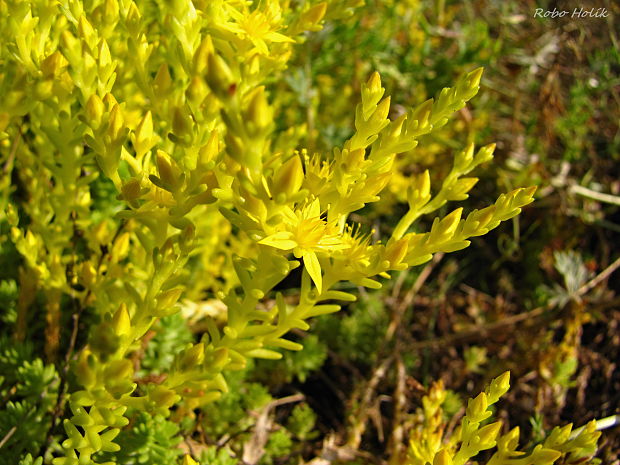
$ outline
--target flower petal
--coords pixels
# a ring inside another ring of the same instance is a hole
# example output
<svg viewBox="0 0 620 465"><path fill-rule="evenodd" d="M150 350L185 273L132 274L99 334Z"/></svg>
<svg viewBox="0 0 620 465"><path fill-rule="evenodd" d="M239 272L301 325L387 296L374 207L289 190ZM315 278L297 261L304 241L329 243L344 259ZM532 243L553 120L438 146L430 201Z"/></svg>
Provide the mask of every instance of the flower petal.
<svg viewBox="0 0 620 465"><path fill-rule="evenodd" d="M321 268L316 253L312 251L306 251L303 255L304 265L315 285L319 294L322 292L322 281Z"/></svg>
<svg viewBox="0 0 620 465"><path fill-rule="evenodd" d="M298 246L297 242L293 238L293 234L289 232L285 231L281 231L266 237L258 242L260 244L266 245L277 248L283 250L289 250L294 248Z"/></svg>

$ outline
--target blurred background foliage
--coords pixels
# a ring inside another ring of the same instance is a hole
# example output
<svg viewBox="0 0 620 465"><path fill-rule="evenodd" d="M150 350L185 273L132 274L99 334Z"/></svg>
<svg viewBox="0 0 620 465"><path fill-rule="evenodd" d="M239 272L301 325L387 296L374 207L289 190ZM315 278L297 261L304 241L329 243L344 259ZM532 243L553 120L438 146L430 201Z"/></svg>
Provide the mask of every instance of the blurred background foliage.
<svg viewBox="0 0 620 465"><path fill-rule="evenodd" d="M439 132L432 135L415 152L401 155L398 164L403 173L419 173L432 164L439 178L449 170L453 153L472 141L479 145L496 142L495 161L479 169L480 182L467 203L468 210L492 203L499 193L519 186L538 185L537 201L512 222L475 241L469 249L394 276L381 291L365 293L340 313L317 319L309 335L297 333L306 348L301 353L286 353L283 362L257 361L229 379L230 393L218 403L199 412L175 411L170 419L138 414L135 427L121 433L122 454L115 458L121 463L171 464L184 451L202 459L202 464L238 464L231 454L257 464L297 463L322 454L334 463L381 464L401 453L408 433L419 423L417 408L431 381L442 380L449 389L444 412L458 415L462 400L479 391L492 377L511 369L513 386L498 415L518 427L534 446L551 426L572 421L582 423L618 413L620 402L620 302L617 269L620 265L620 57L618 30L619 3L608 0L598 2L395 0L368 0L348 19L326 23L323 30L310 34L299 48L285 80L271 85L280 105L276 122L282 131L277 147L327 150L350 137L361 85L375 69L381 73L387 92L402 104L416 105L433 96L465 72L484 65L485 71L479 95ZM4 333L0 338L0 441L10 437L13 424L28 421L38 425L25 443L0 450L1 463L16 463L23 452L38 453L54 407L43 394L58 391L59 375L53 366L40 362L41 347L24 346L18 354ZM174 347L181 347L204 330L199 320L172 316L155 326L136 362L145 372L158 372L170 364ZM15 254L9 241L0 241L0 300L3 328L15 323L17 306ZM353 216L370 230L391 230L406 208L405 188L396 181L381 208L368 208ZM608 18L533 18L535 8L571 10L575 8L607 8ZM605 464L619 463L620 431L616 428L603 433L599 455ZM93 196L100 211L111 206L112 188L102 181ZM217 303L205 311L217 312ZM3 238L8 226L1 223Z"/></svg>

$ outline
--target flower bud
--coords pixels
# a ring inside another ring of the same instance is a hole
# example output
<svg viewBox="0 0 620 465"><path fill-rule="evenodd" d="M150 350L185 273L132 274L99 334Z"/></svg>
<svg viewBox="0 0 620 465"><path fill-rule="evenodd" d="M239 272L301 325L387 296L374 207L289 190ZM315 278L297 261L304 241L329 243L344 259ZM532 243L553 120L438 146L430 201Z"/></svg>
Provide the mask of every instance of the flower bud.
<svg viewBox="0 0 620 465"><path fill-rule="evenodd" d="M132 1L129 7L126 18L126 25L127 29L134 38L137 38L140 32L141 24L141 17L140 13L136 4Z"/></svg>
<svg viewBox="0 0 620 465"><path fill-rule="evenodd" d="M377 104L383 95L385 90L385 89L381 87L381 81L379 73L374 72L365 85L362 85L362 112L363 120L367 121L375 109Z"/></svg>
<svg viewBox="0 0 620 465"><path fill-rule="evenodd" d="M97 273L93 265L89 262L83 262L81 266L80 273L80 280L81 284L87 288L90 288L95 282L97 277Z"/></svg>
<svg viewBox="0 0 620 465"><path fill-rule="evenodd" d="M92 26L83 14L78 21L78 36L83 39L91 50L95 49L96 41L97 37L95 31Z"/></svg>
<svg viewBox="0 0 620 465"><path fill-rule="evenodd" d="M212 91L221 99L228 99L235 91L235 85L233 73L224 59L215 53L211 53L208 57L208 67L206 75L207 82Z"/></svg>
<svg viewBox="0 0 620 465"><path fill-rule="evenodd" d="M510 373L511 372L507 371L502 374L496 378L492 380L488 390L487 395L491 403L495 403L501 396L507 392L510 386Z"/></svg>
<svg viewBox="0 0 620 465"><path fill-rule="evenodd" d="M125 130L125 124L122 112L120 105L117 104L110 110L109 125L107 129L106 134L109 140L112 145L119 145L124 142Z"/></svg>
<svg viewBox="0 0 620 465"><path fill-rule="evenodd" d="M105 24L110 25L114 24L118 21L119 17L119 9L118 0L105 0L103 12L103 19Z"/></svg>
<svg viewBox="0 0 620 465"><path fill-rule="evenodd" d="M489 161L493 159L493 154L496 147L496 143L492 143L483 147L481 147L476 155L475 160L476 165Z"/></svg>
<svg viewBox="0 0 620 465"><path fill-rule="evenodd" d="M209 91L202 78L198 76L194 76L191 81L185 93L185 94L189 101L196 105L200 105L203 101L207 95Z"/></svg>
<svg viewBox="0 0 620 465"><path fill-rule="evenodd" d="M122 336L130 334L131 330L131 320L125 303L121 303L118 309L113 316L112 321L112 326L117 335Z"/></svg>
<svg viewBox="0 0 620 465"><path fill-rule="evenodd" d="M487 425L483 427L477 432L478 442L478 446L483 450L488 449L496 445L496 439L501 429L502 425L502 421L498 421L491 424Z"/></svg>
<svg viewBox="0 0 620 465"><path fill-rule="evenodd" d="M468 74L466 78L467 84L469 89L478 91L480 82L484 69L481 67L473 71Z"/></svg>
<svg viewBox="0 0 620 465"><path fill-rule="evenodd" d="M60 75L65 69L68 65L68 62L61 52L57 50L42 61L40 67L44 77L48 78Z"/></svg>
<svg viewBox="0 0 620 465"><path fill-rule="evenodd" d="M377 106L369 121L373 128L378 127L383 128L387 123L386 119L389 113L391 97L385 97Z"/></svg>
<svg viewBox="0 0 620 465"><path fill-rule="evenodd" d="M90 366L88 362L88 358L91 354L89 350L86 349L81 352L77 362L75 366L75 372L78 382L84 387L88 389L93 386L96 382L96 375L94 371Z"/></svg>
<svg viewBox="0 0 620 465"><path fill-rule="evenodd" d="M305 177L300 157L296 154L284 163L278 170L274 177L271 190L274 197L281 193L285 194L288 197L298 192L303 182Z"/></svg>
<svg viewBox="0 0 620 465"><path fill-rule="evenodd" d="M394 241L389 241L386 247L384 255L384 259L389 261L390 267L394 269L396 266L400 265L402 261L406 255L408 250L408 239L404 238Z"/></svg>
<svg viewBox="0 0 620 465"><path fill-rule="evenodd" d="M478 422L489 416L491 413L486 411L488 405L486 393L482 392L476 398L468 400L468 405L466 410L466 414L472 422Z"/></svg>
<svg viewBox="0 0 620 465"><path fill-rule="evenodd" d="M117 101L111 93L107 93L104 97L103 99L103 103L104 103L107 109L107 111L111 111L114 106L119 104L118 103Z"/></svg>
<svg viewBox="0 0 620 465"><path fill-rule="evenodd" d="M253 135L260 135L264 130L272 124L273 112L267 101L264 90L264 86L260 86L251 93L248 107L245 113L245 120L249 127L249 132Z"/></svg>
<svg viewBox="0 0 620 465"><path fill-rule="evenodd" d="M214 53L214 49L211 37L208 35L204 37L194 54L193 60L194 74L199 75L204 73L208 65L209 56Z"/></svg>
<svg viewBox="0 0 620 465"><path fill-rule="evenodd" d="M175 105L173 116L172 126L173 130L175 136L182 138L187 135L191 134L191 121L189 118L181 108Z"/></svg>
<svg viewBox="0 0 620 465"><path fill-rule="evenodd" d="M180 401L180 396L174 391L165 386L160 385L156 385L150 390L148 394L150 399L156 404L156 406L162 409L167 409L174 405L179 399Z"/></svg>
<svg viewBox="0 0 620 465"><path fill-rule="evenodd" d="M181 357L180 364L181 370L188 370L202 364L204 360L205 354L205 347L203 343L199 343L194 345L190 348L185 351Z"/></svg>
<svg viewBox="0 0 620 465"><path fill-rule="evenodd" d="M121 192L122 198L134 206L138 206L135 202L141 195L141 191L142 191L140 182L136 178L132 178L123 184L121 188Z"/></svg>
<svg viewBox="0 0 620 465"><path fill-rule="evenodd" d="M219 136L218 132L215 128L211 133L209 139L205 145L200 149L199 154L199 165L205 169L209 166L210 162L214 161L220 151L219 144Z"/></svg>
<svg viewBox="0 0 620 465"><path fill-rule="evenodd" d="M153 83L153 89L156 96L161 96L167 94L172 86L172 81L167 64L161 64L155 77Z"/></svg>
<svg viewBox="0 0 620 465"><path fill-rule="evenodd" d="M104 376L107 381L124 380L131 379L134 373L133 366L131 360L125 359L119 360L113 360L108 363L104 371Z"/></svg>
<svg viewBox="0 0 620 465"><path fill-rule="evenodd" d="M98 50L98 63L101 68L105 68L111 65L112 59L110 52L109 47L107 43L104 39L101 39Z"/></svg>
<svg viewBox="0 0 620 465"><path fill-rule="evenodd" d="M156 159L160 180L166 185L173 189L177 189L179 186L181 172L177 166L175 161L170 158L168 154L161 150L158 150Z"/></svg>
<svg viewBox="0 0 620 465"><path fill-rule="evenodd" d="M161 292L156 298L157 302L155 313L156 316L161 317L173 314L176 310L174 306L180 297L184 289L180 287Z"/></svg>
<svg viewBox="0 0 620 465"><path fill-rule="evenodd" d="M433 465L452 465L453 463L452 459L449 453L445 449L441 449L440 451L435 454L433 461Z"/></svg>
<svg viewBox="0 0 620 465"><path fill-rule="evenodd" d="M327 10L327 2L322 2L318 4L313 6L302 14L300 18L300 22L301 26L304 30L316 30L320 29L319 23L324 17Z"/></svg>
<svg viewBox="0 0 620 465"><path fill-rule="evenodd" d="M154 146L156 138L154 137L152 116L149 110L137 126L133 142L133 145L136 152L136 158L140 159Z"/></svg>
<svg viewBox="0 0 620 465"><path fill-rule="evenodd" d="M103 102L97 94L93 94L87 102L85 110L86 116L86 121L90 127L96 130L101 126L102 119L105 112L105 107Z"/></svg>
<svg viewBox="0 0 620 465"><path fill-rule="evenodd" d="M125 259L128 253L129 249L130 237L130 233L126 231L118 236L115 241L110 252L110 259L112 263L117 263Z"/></svg>

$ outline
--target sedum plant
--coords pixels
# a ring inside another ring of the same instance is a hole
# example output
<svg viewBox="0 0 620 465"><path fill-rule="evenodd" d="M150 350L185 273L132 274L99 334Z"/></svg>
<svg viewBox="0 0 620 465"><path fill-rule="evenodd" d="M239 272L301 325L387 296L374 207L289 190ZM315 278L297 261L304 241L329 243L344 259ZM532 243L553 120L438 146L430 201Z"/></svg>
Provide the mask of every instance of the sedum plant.
<svg viewBox="0 0 620 465"><path fill-rule="evenodd" d="M441 210L448 202L464 200L477 181L468 174L492 157L493 144L476 151L471 144L454 156L450 173L435 186L428 170L407 175L407 211L389 236L378 239L349 220L350 214L376 202L392 178L399 153L413 151L422 137L436 131L478 91L482 69L466 73L452 88L390 120L390 101L376 72L362 86L352 136L328 152L316 153L295 145L295 134L303 133L305 127L282 127L278 117L287 99L268 90L283 77L296 44L302 43L309 32L319 30L325 18L338 19L349 14L358 1L293 2L287 1L188 0L156 1L0 0L0 147L5 177L1 184L3 244L19 253L19 266L10 278L18 283L14 336L18 343L44 332L43 351L48 362L57 364L63 377L50 427L52 432L60 420L66 436L55 447L49 436L41 448L45 461L58 465L114 464L134 460L174 460L175 426L166 420L174 409L176 418L189 416L227 391L226 372L243 369L250 358L279 359L283 350L302 350L302 346L286 336L293 330L308 330L308 319L340 310L339 302L355 301L355 296L340 289L347 283L378 289L389 273L427 262L435 253L458 251L514 215L533 200L534 187L502 194L493 205L463 215L462 207L434 220L428 232L414 229L418 218ZM185 310L196 312L216 300L204 317L205 330L199 342L186 342L172 348L173 357L149 377L139 360L157 322ZM274 289L297 268L301 275L298 294L289 297ZM148 425L162 425L163 448L148 450L133 439L155 440ZM467 444L476 427L464 426L461 434ZM123 428L136 430L121 441L115 439ZM473 415L484 416L486 408L477 401ZM51 380L54 370L37 366ZM466 449L457 461L463 463L472 449ZM186 454L183 464L196 463ZM549 453L540 463L552 463Z"/></svg>
<svg viewBox="0 0 620 465"><path fill-rule="evenodd" d="M442 406L446 398L447 393L441 382L434 383L422 401L421 421L411 434L409 447L405 460L395 462L410 465L463 465L478 455L481 451L496 450L485 463L489 465L540 465L556 463L572 464L583 463L599 463L598 459L591 459L595 452L597 441L601 433L597 431L597 423L594 419L584 427L574 431L571 424L561 427L555 427L540 444L536 444L531 450L521 451L518 447L520 431L518 426L502 435L502 420L490 422L493 416L492 406L509 390L509 373L507 372L491 381L486 390L468 401L464 416L450 436L445 433L446 426Z"/></svg>

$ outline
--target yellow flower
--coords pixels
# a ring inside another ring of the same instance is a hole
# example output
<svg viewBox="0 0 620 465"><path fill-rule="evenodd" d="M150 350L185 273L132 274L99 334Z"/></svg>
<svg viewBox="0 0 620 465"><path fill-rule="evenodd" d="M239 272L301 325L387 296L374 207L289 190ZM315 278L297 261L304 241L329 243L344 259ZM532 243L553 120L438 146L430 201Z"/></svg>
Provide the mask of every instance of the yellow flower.
<svg viewBox="0 0 620 465"><path fill-rule="evenodd" d="M269 55L268 43L274 42L278 43L289 42L294 42L294 40L280 33L276 32L280 27L282 20L281 10L278 0L274 1L268 1L264 7L260 11L258 8L251 12L247 11L241 12L232 8L228 11L234 21L226 24L224 28L234 33L243 38L251 41L256 52L263 55Z"/></svg>
<svg viewBox="0 0 620 465"><path fill-rule="evenodd" d="M306 269L320 293L322 289L321 267L316 252L326 254L349 247L349 245L344 243L335 224L326 222L321 216L320 205L318 198L313 201L296 211L289 210L284 218L283 224L285 229L265 237L258 243L284 250L292 250L296 258L303 258Z"/></svg>

